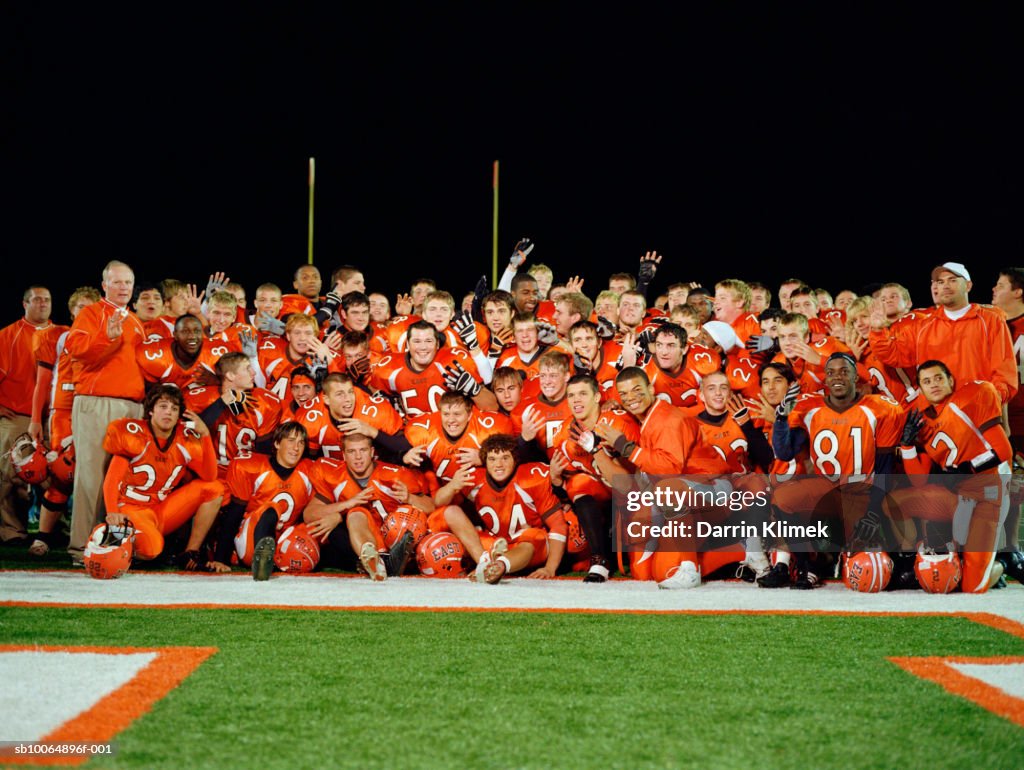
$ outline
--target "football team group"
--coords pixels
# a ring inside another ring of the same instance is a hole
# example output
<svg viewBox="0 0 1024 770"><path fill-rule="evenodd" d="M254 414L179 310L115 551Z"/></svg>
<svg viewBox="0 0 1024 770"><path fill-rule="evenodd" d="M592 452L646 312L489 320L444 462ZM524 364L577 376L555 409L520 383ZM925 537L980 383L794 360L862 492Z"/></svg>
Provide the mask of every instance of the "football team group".
<svg viewBox="0 0 1024 770"><path fill-rule="evenodd" d="M553 286L550 268L525 264L533 244L519 242L496 290L482 278L474 291L458 298L424 278L394 300L366 289L360 268L340 266L326 284L314 265L297 268L291 293L269 282L256 288L251 308L244 288L218 272L204 289L174 280L138 284L130 265L114 261L102 271L102 290L79 288L68 300L72 326L51 324L51 293L39 284L24 291L24 316L0 332L0 538L38 557L61 547L94 578L116 577L142 559L218 574L244 564L256 579L329 567L358 570L377 582L402 574L469 578L488 585L513 575L543 579L580 571L585 582L601 583L617 572L667 588L693 588L714 577L742 577L762 588L812 588L834 573L855 590L910 589L983 592L1024 576L1017 539L1020 509L1015 460L1024 450L1024 402L1017 359L1024 336L1024 268L1001 270L989 305L971 302L972 278L964 264L948 261L931 271L931 302L914 309L908 290L895 282L830 293L788 278L775 288L730 278L709 287L677 282L656 298L647 292L655 273L672 267L653 251L641 256L636 275L616 272L592 299L578 277ZM615 502L620 491L751 493L741 518L760 530L730 528L738 513L714 502L672 511L652 504L628 515L647 533L692 519L751 534L737 537L635 537ZM22 496L39 500L39 530L29 534ZM798 534L821 520L831 523L830 540Z"/></svg>

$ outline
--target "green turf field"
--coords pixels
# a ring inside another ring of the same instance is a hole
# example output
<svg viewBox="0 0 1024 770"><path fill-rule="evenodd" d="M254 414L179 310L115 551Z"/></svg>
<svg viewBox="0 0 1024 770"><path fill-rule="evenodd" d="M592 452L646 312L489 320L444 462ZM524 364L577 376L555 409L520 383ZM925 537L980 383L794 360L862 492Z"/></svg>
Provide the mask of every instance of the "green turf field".
<svg viewBox="0 0 1024 770"><path fill-rule="evenodd" d="M886 656L943 655L1024 655L1024 640L958 617L681 616L515 613L57 609L0 607L0 641L11 644L149 646L184 645L219 647L219 651L116 740L118 755L93 759L88 767L162 768L473 767L745 767L1018 767L1023 762L1024 730L887 662Z"/></svg>

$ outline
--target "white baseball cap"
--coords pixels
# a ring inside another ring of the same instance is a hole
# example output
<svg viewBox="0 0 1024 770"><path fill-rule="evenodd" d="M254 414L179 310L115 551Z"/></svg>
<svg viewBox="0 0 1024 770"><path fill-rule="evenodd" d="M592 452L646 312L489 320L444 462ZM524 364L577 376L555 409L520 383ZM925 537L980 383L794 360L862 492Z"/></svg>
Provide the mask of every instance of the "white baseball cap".
<svg viewBox="0 0 1024 770"><path fill-rule="evenodd" d="M946 262L934 268L931 275L933 281L936 279L938 273L944 271L949 272L968 281L972 281L970 275L967 269L962 263L954 262Z"/></svg>

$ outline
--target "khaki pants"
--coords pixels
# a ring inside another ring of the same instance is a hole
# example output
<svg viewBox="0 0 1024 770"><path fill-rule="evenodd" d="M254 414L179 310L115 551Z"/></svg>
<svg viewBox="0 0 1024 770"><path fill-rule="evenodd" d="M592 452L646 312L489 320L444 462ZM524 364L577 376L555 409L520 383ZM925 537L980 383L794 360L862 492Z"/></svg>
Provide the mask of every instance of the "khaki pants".
<svg viewBox="0 0 1024 770"><path fill-rule="evenodd" d="M68 551L73 558L81 558L86 542L94 527L105 517L106 511L103 499L103 481L111 457L103 449L103 441L109 424L116 420L128 417L137 419L142 417L142 405L136 402L117 398L78 395L74 398L72 412L72 431L74 438L76 458L70 540Z"/></svg>
<svg viewBox="0 0 1024 770"><path fill-rule="evenodd" d="M10 451L17 437L28 430L30 417L18 415L11 419L0 416L0 540L5 541L27 537L27 523L17 515L13 500L15 471L9 456Z"/></svg>

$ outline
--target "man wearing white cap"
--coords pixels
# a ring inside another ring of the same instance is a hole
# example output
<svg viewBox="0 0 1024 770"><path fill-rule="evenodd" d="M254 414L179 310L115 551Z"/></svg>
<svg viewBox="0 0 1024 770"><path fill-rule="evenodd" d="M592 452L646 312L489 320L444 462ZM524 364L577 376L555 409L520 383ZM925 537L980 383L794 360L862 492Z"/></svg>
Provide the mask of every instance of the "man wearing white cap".
<svg viewBox="0 0 1024 770"><path fill-rule="evenodd" d="M997 309L968 302L968 293L972 286L969 272L962 263L948 261L932 270L932 290L937 306L933 311L913 323L888 326L881 308L872 311L870 341L872 351L879 361L898 367L911 367L931 359L944 360L956 381L986 380L995 386L1004 405L1010 400L1018 389L1018 376L1009 332L1004 315Z"/></svg>

